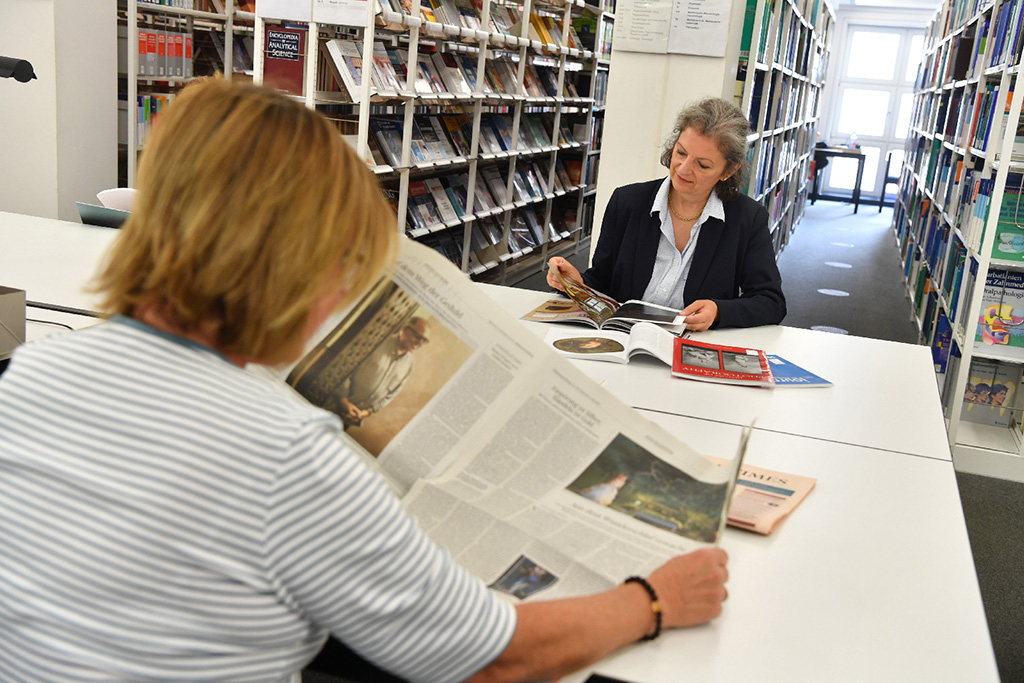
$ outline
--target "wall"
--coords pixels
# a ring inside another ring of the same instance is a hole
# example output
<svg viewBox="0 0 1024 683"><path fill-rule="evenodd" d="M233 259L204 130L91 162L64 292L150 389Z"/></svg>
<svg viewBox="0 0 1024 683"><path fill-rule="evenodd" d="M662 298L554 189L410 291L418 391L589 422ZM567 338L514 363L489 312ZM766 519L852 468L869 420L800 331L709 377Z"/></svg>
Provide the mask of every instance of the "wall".
<svg viewBox="0 0 1024 683"><path fill-rule="evenodd" d="M38 78L24 85L12 79L0 79L0 210L77 221L76 200L96 203L96 192L117 185L117 68L116 0L1 0L0 5L0 55L30 60Z"/></svg>

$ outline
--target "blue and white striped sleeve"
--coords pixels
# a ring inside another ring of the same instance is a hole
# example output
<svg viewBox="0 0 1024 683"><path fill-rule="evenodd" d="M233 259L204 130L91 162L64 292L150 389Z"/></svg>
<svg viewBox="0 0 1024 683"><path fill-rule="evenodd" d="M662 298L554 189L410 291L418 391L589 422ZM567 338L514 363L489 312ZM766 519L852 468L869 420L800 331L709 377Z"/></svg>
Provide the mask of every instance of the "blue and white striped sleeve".
<svg viewBox="0 0 1024 683"><path fill-rule="evenodd" d="M359 458L344 445L337 424L318 420L307 424L295 440L274 484L268 509L266 551L268 564L279 595L368 660L410 681L461 681L480 670L504 651L516 627L516 610L490 593L483 583L454 562L447 551L426 537L380 477L368 471Z"/></svg>

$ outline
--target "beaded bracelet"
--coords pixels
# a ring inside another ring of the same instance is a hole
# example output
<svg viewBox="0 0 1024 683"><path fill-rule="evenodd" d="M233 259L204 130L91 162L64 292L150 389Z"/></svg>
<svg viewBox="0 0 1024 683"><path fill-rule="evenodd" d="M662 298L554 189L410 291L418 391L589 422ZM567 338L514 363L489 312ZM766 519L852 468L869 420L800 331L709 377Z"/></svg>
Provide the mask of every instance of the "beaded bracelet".
<svg viewBox="0 0 1024 683"><path fill-rule="evenodd" d="M623 584L636 583L643 587L648 594L651 600L651 609L655 616L656 625L655 629L652 633L645 635L640 638L641 641L648 641L656 639L660 635L662 628L662 609L657 594L651 585L645 578L638 576L631 576L624 580Z"/></svg>

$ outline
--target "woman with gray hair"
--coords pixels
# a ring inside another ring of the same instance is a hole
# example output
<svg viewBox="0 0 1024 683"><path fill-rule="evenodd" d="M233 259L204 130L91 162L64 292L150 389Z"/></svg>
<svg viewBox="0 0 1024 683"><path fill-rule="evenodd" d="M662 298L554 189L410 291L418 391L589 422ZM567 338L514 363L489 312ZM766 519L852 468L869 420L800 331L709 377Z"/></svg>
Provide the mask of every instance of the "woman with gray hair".
<svg viewBox="0 0 1024 683"><path fill-rule="evenodd" d="M713 327L747 327L780 323L787 311L769 227L769 215L764 206L741 193L746 173L746 154L749 123L737 106L718 98L708 98L683 108L662 150L661 162L669 171L667 178L621 186L614 191L605 210L601 231L590 268L582 275L566 260L557 256L549 260L548 284L561 290L555 270L620 301L636 299L680 309L686 317L687 330L700 331Z"/></svg>

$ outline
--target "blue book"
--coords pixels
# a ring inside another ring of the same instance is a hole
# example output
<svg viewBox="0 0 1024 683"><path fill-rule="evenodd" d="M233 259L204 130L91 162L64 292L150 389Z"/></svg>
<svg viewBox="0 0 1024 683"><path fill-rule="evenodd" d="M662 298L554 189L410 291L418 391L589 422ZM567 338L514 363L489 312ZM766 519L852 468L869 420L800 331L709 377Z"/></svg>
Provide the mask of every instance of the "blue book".
<svg viewBox="0 0 1024 683"><path fill-rule="evenodd" d="M766 354L776 387L824 387L833 386L831 382L792 363L774 354Z"/></svg>

